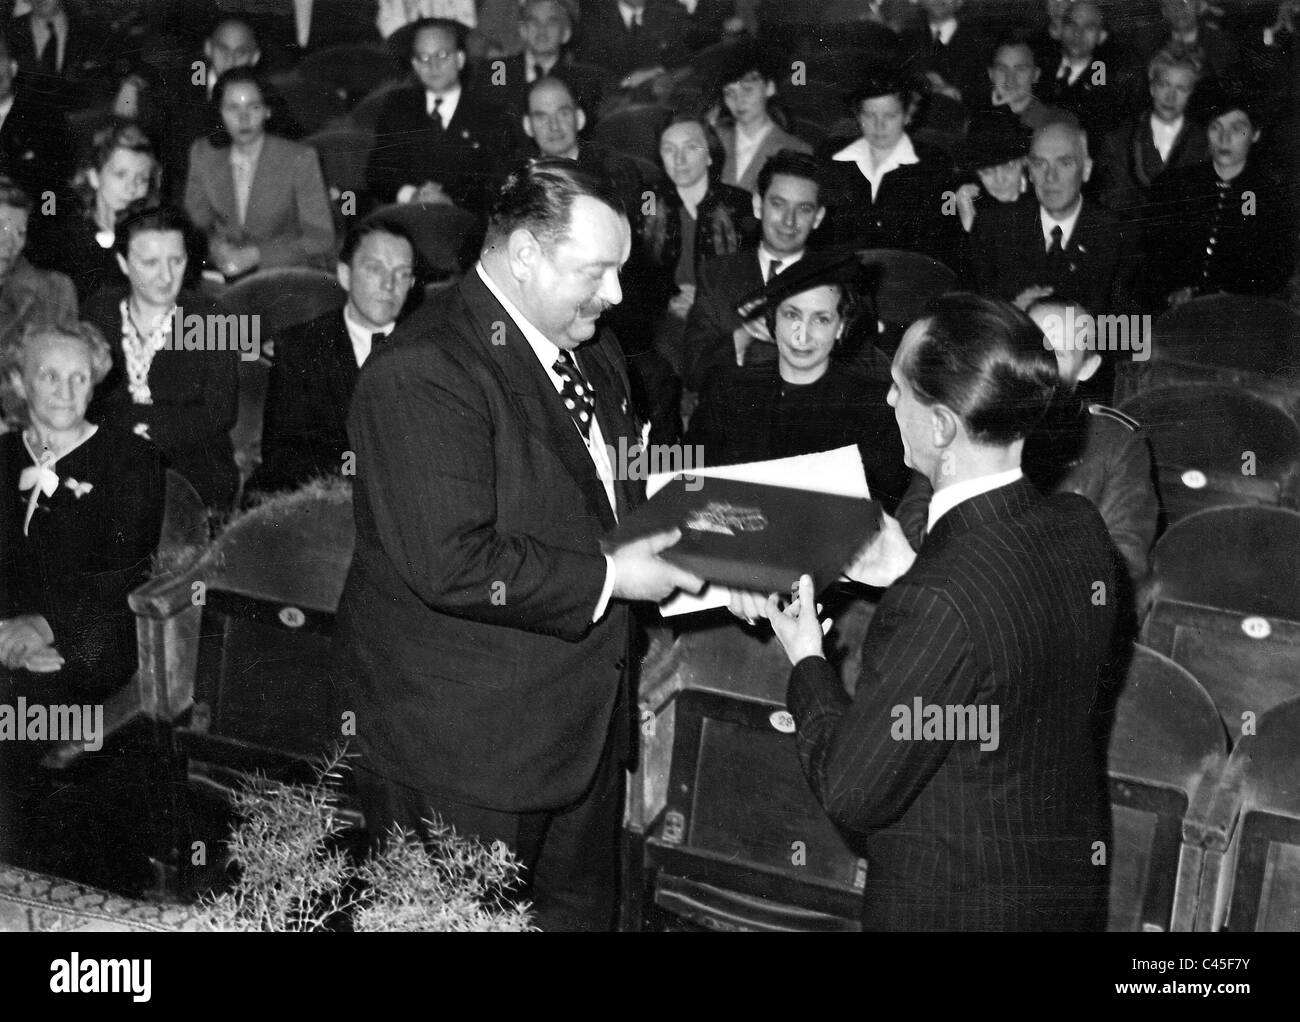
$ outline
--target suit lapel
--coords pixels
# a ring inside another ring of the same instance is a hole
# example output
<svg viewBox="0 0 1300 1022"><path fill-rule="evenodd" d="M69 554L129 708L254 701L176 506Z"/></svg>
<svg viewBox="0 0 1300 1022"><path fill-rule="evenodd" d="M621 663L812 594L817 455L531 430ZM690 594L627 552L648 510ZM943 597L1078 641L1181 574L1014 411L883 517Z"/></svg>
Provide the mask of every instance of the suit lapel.
<svg viewBox="0 0 1300 1022"><path fill-rule="evenodd" d="M630 398L621 378L609 363L609 351L598 341L592 341L577 351L577 360L581 369L595 389L596 413L604 441L611 454L611 467L614 471L614 487L619 518L644 501L644 481L630 479L628 470L620 471L621 453L640 442L636 421L630 405ZM625 446L620 447L620 438L626 438Z"/></svg>
<svg viewBox="0 0 1300 1022"><path fill-rule="evenodd" d="M921 554L929 553L953 538L994 521L1011 518L1023 513L1034 503L1042 499L1032 484L1025 477L1015 482L975 496L961 502L941 516L922 543Z"/></svg>
<svg viewBox="0 0 1300 1022"><path fill-rule="evenodd" d="M347 408L358 374L355 354L342 310L332 314L331 340L322 353L326 363L322 368L336 398L335 407Z"/></svg>
<svg viewBox="0 0 1300 1022"><path fill-rule="evenodd" d="M521 417L533 424L583 492L588 512L610 529L615 523L606 494L587 449L562 403L549 376L521 331L480 279L476 270L470 269L459 287L476 328L476 337L486 353L486 358L500 373ZM505 326L504 343L492 343L497 322Z"/></svg>

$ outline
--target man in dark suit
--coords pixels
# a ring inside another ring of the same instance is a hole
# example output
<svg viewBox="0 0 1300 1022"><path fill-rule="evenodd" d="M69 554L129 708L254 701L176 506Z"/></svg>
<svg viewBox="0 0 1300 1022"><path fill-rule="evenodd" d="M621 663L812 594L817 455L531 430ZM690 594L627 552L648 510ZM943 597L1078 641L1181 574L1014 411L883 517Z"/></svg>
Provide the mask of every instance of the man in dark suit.
<svg viewBox="0 0 1300 1022"><path fill-rule="evenodd" d="M1111 129L1124 117L1131 90L1117 55L1110 43L1103 10L1094 0L1076 0L1065 15L1059 49L1050 55L1038 92L1043 102L1074 114L1086 130L1097 132Z"/></svg>
<svg viewBox="0 0 1300 1022"><path fill-rule="evenodd" d="M615 74L626 87L637 87L666 69L681 64L689 55L686 39L690 21L685 8L675 0L597 0L584 11L580 60L606 68Z"/></svg>
<svg viewBox="0 0 1300 1022"><path fill-rule="evenodd" d="M102 41L96 38L96 32L68 10L62 0L32 0L31 11L12 19L7 29L12 56L18 61L26 86L49 106L66 112L80 104L78 89L96 67L95 52L101 49Z"/></svg>
<svg viewBox="0 0 1300 1022"><path fill-rule="evenodd" d="M503 60L499 69L494 64L489 79L494 87L494 94L504 105L521 114L526 111L528 92L533 84L545 77L558 78L567 85L581 108L594 113L599 110L605 94L618 86L616 76L606 68L577 61L568 47L573 34L576 7L568 0L527 0L519 9L519 33L524 45L522 52Z"/></svg>
<svg viewBox="0 0 1300 1022"><path fill-rule="evenodd" d="M922 0L926 21L904 35L903 46L910 60L926 72L936 87L956 90L968 105L978 101L986 90L986 69L990 62L995 41L960 15L965 0Z"/></svg>
<svg viewBox="0 0 1300 1022"><path fill-rule="evenodd" d="M245 487L247 492L267 492L295 488L318 476L354 476L346 425L348 411L359 370L376 347L386 343L407 303L415 276L415 247L405 227L379 216L358 222L349 231L338 258L337 276L348 298L344 307L288 329L274 340L274 356L263 423L262 461Z"/></svg>
<svg viewBox="0 0 1300 1022"><path fill-rule="evenodd" d="M629 599L662 599L679 588L697 593L704 583L656 556L678 536L673 531L602 553L601 538L642 500L641 488L610 453L638 440L618 343L596 323L604 309L622 300L617 272L630 253L630 229L615 194L570 161L546 159L519 169L508 178L496 202L479 263L465 278L414 314L370 361L358 381L347 431L357 453L355 553L339 611L338 636L347 695L357 715L358 783L371 836L380 838L394 821L422 831L420 820L435 812L463 834L507 842L524 865L539 924L545 929L606 929L613 919L623 766L633 761L635 696L629 685Z"/></svg>
<svg viewBox="0 0 1300 1022"><path fill-rule="evenodd" d="M848 843L869 860L863 905L864 928L876 930L1099 930L1106 922L1110 828L1104 777L1094 744L1092 710L1109 665L1115 620L1113 554L1102 519L1089 501L1073 493L1042 497L1019 468L1023 441L1051 402L1058 372L1036 324L1008 304L967 294L949 294L909 330L894 360L891 398L909 464L934 485L925 542L914 552L892 517L847 572L851 579L887 588L867 633L854 697L824 658L811 578L800 579L796 599L783 613L774 595L761 607L751 596L733 599L734 613L768 616L793 665L786 702L797 724L797 747L807 781Z"/></svg>
<svg viewBox="0 0 1300 1022"><path fill-rule="evenodd" d="M51 110L31 98L24 88L15 86L19 63L12 57L4 36L0 36L0 174L10 178L40 204L48 190L61 196L65 191L71 160L64 117L61 112Z"/></svg>
<svg viewBox="0 0 1300 1022"><path fill-rule="evenodd" d="M1187 51L1195 50L1203 57L1207 71L1221 75L1236 64L1240 54L1236 42L1225 32L1207 23L1203 18L1209 7L1207 0L1161 0L1160 7L1164 22L1135 34L1131 48L1132 55L1144 65L1158 50L1170 48Z"/></svg>
<svg viewBox="0 0 1300 1022"><path fill-rule="evenodd" d="M393 91L380 113L366 175L368 189L379 202L449 202L475 213L485 212L493 184L493 171L503 153L512 151L518 136L505 110L495 102L490 90L477 90L462 86L461 75L466 59L464 26L450 20L429 18L412 24L409 63L419 83Z"/></svg>
<svg viewBox="0 0 1300 1022"><path fill-rule="evenodd" d="M1128 312L1128 290L1119 229L1113 215L1082 195L1083 184L1091 177L1093 163L1088 153L1086 133L1069 122L1056 122L1039 129L1032 140L1028 166L1034 192L1013 203L995 206L977 219L971 238L972 268L978 290L984 295L1011 300L1024 307L1037 298L1050 294L1075 300L1098 315Z"/></svg>
<svg viewBox="0 0 1300 1022"><path fill-rule="evenodd" d="M762 236L758 249L720 256L701 265L698 272L696 298L687 317L684 336L684 386L691 391L700 390L708 373L716 367L776 361L776 348L759 306L744 320L736 310L737 303L761 290L770 277L798 263L805 253L809 236L821 223L827 213L821 197L822 164L812 156L787 150L770 158L760 172L753 213L760 221Z"/></svg>

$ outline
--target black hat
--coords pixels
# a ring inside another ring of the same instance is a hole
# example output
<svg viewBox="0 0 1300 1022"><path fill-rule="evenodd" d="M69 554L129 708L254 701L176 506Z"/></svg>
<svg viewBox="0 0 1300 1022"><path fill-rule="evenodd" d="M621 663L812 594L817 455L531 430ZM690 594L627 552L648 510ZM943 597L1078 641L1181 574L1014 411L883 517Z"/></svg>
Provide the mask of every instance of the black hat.
<svg viewBox="0 0 1300 1022"><path fill-rule="evenodd" d="M1268 98L1239 78L1233 77L1208 77L1199 82L1188 104L1188 114L1193 119L1205 125L1231 110L1242 110L1248 115L1254 128L1259 128L1269 121L1273 112Z"/></svg>
<svg viewBox="0 0 1300 1022"><path fill-rule="evenodd" d="M788 63L781 53L771 47L749 40L742 40L735 43L724 44L720 48L720 58L714 67L712 76L719 89L756 71L766 80L775 81L782 77L782 72L788 68Z"/></svg>
<svg viewBox="0 0 1300 1022"><path fill-rule="evenodd" d="M775 309L788 298L821 286L838 285L849 295L856 297L861 283L862 269L855 250L828 249L819 251L808 251L796 263L774 275L763 288L748 295L736 305L735 310L742 319L749 319Z"/></svg>
<svg viewBox="0 0 1300 1022"><path fill-rule="evenodd" d="M1011 162L1028 154L1033 133L1017 116L1007 111L990 111L976 114L971 120L965 138L959 146L956 155L959 168L964 172L973 172Z"/></svg>

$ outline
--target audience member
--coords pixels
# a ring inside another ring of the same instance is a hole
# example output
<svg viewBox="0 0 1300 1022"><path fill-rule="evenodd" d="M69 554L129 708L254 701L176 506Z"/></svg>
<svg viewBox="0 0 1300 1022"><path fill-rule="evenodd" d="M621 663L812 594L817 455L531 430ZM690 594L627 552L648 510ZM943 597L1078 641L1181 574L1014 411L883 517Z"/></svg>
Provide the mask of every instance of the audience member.
<svg viewBox="0 0 1300 1022"><path fill-rule="evenodd" d="M85 101L80 89L96 67L97 59L101 59L102 48L94 29L84 24L75 8L71 10L62 0L31 0L31 11L12 19L7 30L13 58L18 62L26 84L48 112L67 112Z"/></svg>
<svg viewBox="0 0 1300 1022"><path fill-rule="evenodd" d="M503 154L514 151L517 137L504 108L496 103L488 90L474 90L462 85L461 73L466 63L464 28L457 22L426 18L413 24L407 58L418 82L392 92L380 112L366 174L367 185L374 198L383 203L451 203L472 212L483 213L491 191L495 167Z"/></svg>
<svg viewBox="0 0 1300 1022"><path fill-rule="evenodd" d="M995 203L1004 204L1017 202L1027 189L1026 164L1032 133L1007 110L995 110L975 115L970 122L966 136L956 154L959 173L965 178L956 190L957 211L964 231L971 232L980 209L989 208Z"/></svg>
<svg viewBox="0 0 1300 1022"><path fill-rule="evenodd" d="M915 27L903 37L904 47L918 66L924 68L933 89L970 104L985 91L986 70L994 44L979 28L963 15L966 0L920 0L925 15L924 24Z"/></svg>
<svg viewBox="0 0 1300 1022"><path fill-rule="evenodd" d="M952 218L943 215L944 193L951 184L951 161L942 151L912 140L907 130L919 113L923 97L920 88L897 73L887 73L871 78L854 93L849 104L862 135L846 146L841 140L827 143L832 165L825 204L832 210L828 223L834 242L861 248L885 248L918 250L948 263L956 262L957 230Z"/></svg>
<svg viewBox="0 0 1300 1022"><path fill-rule="evenodd" d="M1051 77L1039 87L1039 94L1047 104L1074 114L1085 129L1094 134L1112 129L1124 115L1127 97L1126 82L1121 63L1110 41L1103 8L1097 0L1074 0L1062 22L1060 45L1048 67Z"/></svg>
<svg viewBox="0 0 1300 1022"><path fill-rule="evenodd" d="M776 274L797 264L804 257L810 235L821 223L827 213L820 197L825 165L803 152L781 151L767 161L758 177L758 194L753 200L754 215L760 220L761 240L756 251L744 250L712 259L699 267L696 295L685 324L683 381L688 390L698 391L713 367L774 362L776 354L763 310L757 306L743 320L736 306L759 291Z"/></svg>
<svg viewBox="0 0 1300 1022"><path fill-rule="evenodd" d="M111 342L113 367L96 389L90 418L102 425L151 440L163 450L171 467L185 476L211 509L228 510L239 482L229 435L237 414L237 362L242 352L235 337L253 338L251 324L231 323L210 300L182 287L198 232L180 210L162 207L134 211L119 224L115 245L119 265L128 282L128 293L101 291L83 311ZM185 336L199 338L199 346L184 347Z"/></svg>
<svg viewBox="0 0 1300 1022"><path fill-rule="evenodd" d="M1061 117L1061 112L1050 107L1035 95L1034 90L1040 79L1041 73L1029 35L1022 30L1013 30L1003 35L996 44L987 76L992 84L992 91L986 102L994 108L1005 107L1018 116L1023 124L1033 130ZM970 102L971 109L982 109L987 104Z"/></svg>
<svg viewBox="0 0 1300 1022"><path fill-rule="evenodd" d="M1208 158L1208 145L1203 128L1186 117L1188 104L1202 76L1202 69L1197 58L1190 53L1161 50L1151 59L1147 73L1151 103L1147 108L1129 118L1106 137L1102 150L1103 185L1099 197L1111 209L1129 216L1145 218L1153 186L1169 171L1204 163Z"/></svg>
<svg viewBox="0 0 1300 1022"><path fill-rule="evenodd" d="M783 150L812 153L812 146L787 131L773 118L773 107L777 102L777 79L778 57L743 43L732 47L724 59L725 65L717 74L725 117L721 118L716 129L726 153L720 181L756 194L759 175L768 159Z"/></svg>
<svg viewBox="0 0 1300 1022"><path fill-rule="evenodd" d="M262 461L246 485L247 492L266 492L296 488L314 477L355 475L355 465L348 464L347 412L359 370L376 346L383 346L405 309L417 274L415 246L404 227L379 217L364 219L351 228L340 251L337 269L338 281L348 295L345 307L284 331L274 342L275 359L271 371L262 432Z"/></svg>
<svg viewBox="0 0 1300 1022"><path fill-rule="evenodd" d="M292 265L325 267L333 255L335 242L332 210L315 150L266 131L271 115L261 77L252 68L235 68L223 75L214 89L213 102L219 108L223 129L193 144L185 193L185 209L197 228L209 238L209 264L230 280L260 269Z"/></svg>
<svg viewBox="0 0 1300 1022"><path fill-rule="evenodd" d="M1252 156L1265 128L1262 101L1241 88L1230 85L1222 88L1208 87L1197 92L1195 108L1207 124L1210 161L1164 174L1152 189L1152 214L1147 233L1147 265L1156 303L1176 306L1194 296L1219 292L1268 295L1279 293L1295 266L1295 212L1286 188L1272 170Z"/></svg>
<svg viewBox="0 0 1300 1022"><path fill-rule="evenodd" d="M12 179L34 199L43 204L51 193L59 200L64 194L70 159L69 144L65 118L60 111L47 109L17 79L19 67L4 36L0 34L0 173Z"/></svg>
<svg viewBox="0 0 1300 1022"><path fill-rule="evenodd" d="M102 289L120 287L124 282L114 251L115 232L118 220L133 203L158 199L160 170L153 145L136 123L114 120L95 131L78 160L72 186L76 201L58 206L56 215L40 217L33 239L33 260L40 266L64 273L72 280L82 305Z"/></svg>
<svg viewBox="0 0 1300 1022"><path fill-rule="evenodd" d="M9 178L0 177L0 349L29 322L62 323L76 321L78 313L77 297L71 281L62 273L35 269L23 255L32 205L30 197Z"/></svg>
<svg viewBox="0 0 1300 1022"><path fill-rule="evenodd" d="M1135 57L1145 63L1161 49L1197 50L1207 72L1220 75L1232 68L1239 58L1239 47L1227 34L1205 22L1204 16L1209 7L1207 0L1161 0L1160 5L1163 22L1137 33L1132 48Z"/></svg>
<svg viewBox="0 0 1300 1022"><path fill-rule="evenodd" d="M577 61L569 47L578 15L575 0L527 0L519 6L519 35L523 42L523 51L504 60L502 70L504 81L497 81L494 70L489 76L502 103L521 113L525 110L529 88L542 78L556 78L564 82L581 108L594 114L599 110L605 94L618 84L609 69Z"/></svg>
<svg viewBox="0 0 1300 1022"><path fill-rule="evenodd" d="M676 0L595 0L584 10L582 39L578 54L583 61L607 68L619 78L621 86L633 88L648 82L669 68L681 64L689 55L686 39L689 23L688 11Z"/></svg>
<svg viewBox="0 0 1300 1022"><path fill-rule="evenodd" d="M686 436L686 443L699 446L707 465L725 465L826 451L853 444L859 447L872 495L892 511L909 480L893 416L886 400L887 385L870 379L833 357L857 312L860 267L853 253L827 252L810 253L795 265L776 274L764 288L762 314L777 351L776 361L760 365L719 367L708 375Z"/></svg>
<svg viewBox="0 0 1300 1022"><path fill-rule="evenodd" d="M1127 283L1124 265L1125 249L1115 217L1082 194L1083 184L1090 178L1093 165L1085 132L1072 122L1057 122L1039 129L1033 137L1028 163L1033 192L1014 203L993 207L977 219L971 239L972 271L980 293L1013 301L1023 308L1036 299L1050 295L1069 299L1103 315L1127 312Z"/></svg>

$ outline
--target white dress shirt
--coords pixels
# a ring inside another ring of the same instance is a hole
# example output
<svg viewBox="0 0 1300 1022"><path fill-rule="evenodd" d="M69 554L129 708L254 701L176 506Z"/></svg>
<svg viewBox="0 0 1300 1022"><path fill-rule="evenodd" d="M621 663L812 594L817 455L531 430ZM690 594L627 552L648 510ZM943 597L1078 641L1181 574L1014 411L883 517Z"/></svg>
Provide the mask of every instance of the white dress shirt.
<svg viewBox="0 0 1300 1022"><path fill-rule="evenodd" d="M1184 118L1180 117L1175 123L1168 124L1152 113L1150 120L1154 144L1162 160L1167 162L1178 135L1183 128Z"/></svg>
<svg viewBox="0 0 1300 1022"><path fill-rule="evenodd" d="M946 47L958 28L958 22L955 18L951 17L938 24L930 23L929 29L932 40L937 34L939 42Z"/></svg>
<svg viewBox="0 0 1300 1022"><path fill-rule="evenodd" d="M755 157L760 147L768 136L774 125L770 120L758 133L751 136L743 131L738 124L733 132L734 142L734 151L737 181L743 178L750 164Z"/></svg>
<svg viewBox="0 0 1300 1022"><path fill-rule="evenodd" d="M1015 469L962 481L936 491L932 496L928 512L927 533L933 530L935 523L945 514L961 503L981 494L1006 486L1023 478L1022 468Z"/></svg>
<svg viewBox="0 0 1300 1022"><path fill-rule="evenodd" d="M1060 226L1062 230L1062 238L1061 245L1063 251L1068 246L1082 209L1083 202L1081 198L1077 203L1073 212L1064 219L1058 220L1053 217L1040 205L1040 220L1044 241L1044 251L1050 249L1052 240L1051 236L1053 227Z"/></svg>
<svg viewBox="0 0 1300 1022"><path fill-rule="evenodd" d="M33 13L30 23L35 47L34 54L40 56L51 31L57 34L56 68L59 73L63 71L66 46L69 29L69 24L66 12L62 11L49 20L39 18Z"/></svg>
<svg viewBox="0 0 1300 1022"><path fill-rule="evenodd" d="M391 333L395 326L395 321L377 328L358 322L355 318L350 304L344 306L344 320L349 336L357 366L361 367L372 352L373 334L382 333L385 337Z"/></svg>
<svg viewBox="0 0 1300 1022"><path fill-rule="evenodd" d="M804 254L804 250L789 255L779 256L770 253L764 245L760 244L758 254L761 276L765 284L770 280L772 262L780 262L780 268L777 272L783 272L802 258Z"/></svg>
<svg viewBox="0 0 1300 1022"><path fill-rule="evenodd" d="M643 18L644 8L637 8L625 3L620 0L618 5L623 22L626 28L631 29L634 19L637 25L643 25Z"/></svg>
<svg viewBox="0 0 1300 1022"><path fill-rule="evenodd" d="M15 96L11 94L9 97L0 103L0 128L2 128L4 123L8 116L12 108Z"/></svg>
<svg viewBox="0 0 1300 1022"><path fill-rule="evenodd" d="M920 163L908 134L903 134L893 150L878 164L874 164L870 148L866 138L861 138L834 155L831 159L841 162L856 162L861 172L871 185L873 202L879 190L880 184L885 174L901 166Z"/></svg>
<svg viewBox="0 0 1300 1022"><path fill-rule="evenodd" d="M553 368L561 349L532 325L501 291L479 262L474 267L480 278L520 330L555 388L557 395L561 392L564 380ZM585 440L587 449L604 489L612 511L617 519L617 509L613 469L609 450L606 446L597 416L593 415L589 435ZM615 583L615 568L613 559L606 553L606 575L604 585L592 617L593 622L598 620L605 614Z"/></svg>
<svg viewBox="0 0 1300 1022"><path fill-rule="evenodd" d="M1058 68L1056 76L1058 81L1065 76L1068 85L1073 86L1078 79L1090 65L1086 60L1077 64L1064 57Z"/></svg>
<svg viewBox="0 0 1300 1022"><path fill-rule="evenodd" d="M438 110L438 114L444 130L448 127L458 105L463 90L459 83L444 93L439 94L426 90L426 112L429 116L433 115L435 103L438 99L442 99Z"/></svg>

